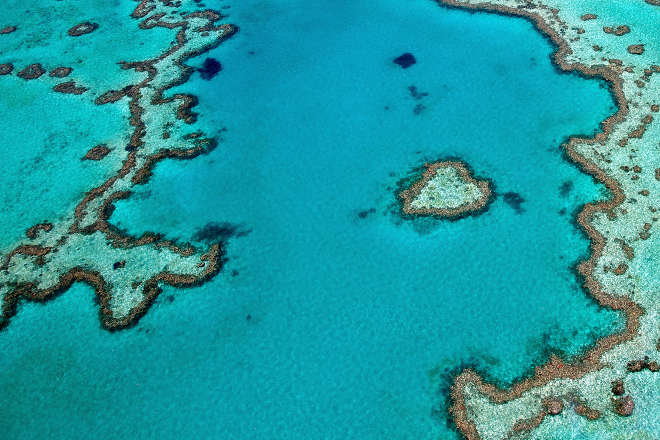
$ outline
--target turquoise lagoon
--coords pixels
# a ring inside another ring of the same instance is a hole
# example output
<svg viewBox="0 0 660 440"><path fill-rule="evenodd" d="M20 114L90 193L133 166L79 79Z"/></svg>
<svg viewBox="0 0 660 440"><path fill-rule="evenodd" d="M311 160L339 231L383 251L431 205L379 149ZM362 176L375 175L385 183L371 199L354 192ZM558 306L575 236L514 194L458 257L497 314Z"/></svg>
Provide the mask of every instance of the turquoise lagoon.
<svg viewBox="0 0 660 440"><path fill-rule="evenodd" d="M570 133L592 134L615 105L604 83L558 72L548 60L553 47L525 20L446 9L426 0L316 3L274 0L248 0L223 11L242 29L234 38L190 63L200 66L208 55L221 61L224 70L208 82L197 75L176 90L198 94L203 128L223 139L215 152L192 160L159 163L150 182L140 187L130 199L119 202L110 221L136 235L150 229L180 240L202 239L205 232L229 233L226 268L211 282L190 290L166 289L137 327L111 334L100 329L91 289L78 285L46 305L26 303L1 335L0 392L6 401L0 419L8 438L132 438L315 439L336 438L451 439L459 437L447 421L446 398L452 375L465 366L473 366L501 385L512 383L553 352L571 357L622 325L618 314L599 308L580 288L571 267L588 252L588 241L573 223L574 214L583 203L607 196L605 189L563 159L559 145ZM456 221L400 218L396 197L399 183L426 161L457 156L470 163L478 176L492 179L498 195L486 213ZM414 53L418 63L404 70L391 60L405 52ZM504 201L504 193L516 192L524 201L517 209Z"/></svg>

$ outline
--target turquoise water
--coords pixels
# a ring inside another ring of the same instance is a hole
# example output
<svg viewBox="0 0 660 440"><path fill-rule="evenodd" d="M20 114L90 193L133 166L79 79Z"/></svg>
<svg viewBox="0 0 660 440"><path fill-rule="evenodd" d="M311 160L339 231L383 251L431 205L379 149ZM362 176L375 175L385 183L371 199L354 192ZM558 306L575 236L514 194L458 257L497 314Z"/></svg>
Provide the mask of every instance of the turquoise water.
<svg viewBox="0 0 660 440"><path fill-rule="evenodd" d="M241 27L240 34L193 62L201 66L207 56L219 59L224 69L209 82L196 75L177 90L199 94L203 128L224 139L214 152L191 161L165 161L156 167L153 178L130 199L119 202L111 221L135 234L152 229L175 239L193 240L207 223L230 223L237 233L228 242L226 269L206 286L187 290L167 289L135 328L111 334L100 329L90 288L77 286L47 305L26 304L1 336L0 389L7 403L0 417L8 438L79 438L94 434L95 438L361 438L430 439L458 437L446 421L445 399L452 372L471 364L502 385L512 382L553 351L572 356L621 325L616 314L598 308L580 289L570 268L589 249L585 237L571 224L574 212L585 202L604 196L604 189L563 159L558 145L570 133L590 134L613 109L610 95L600 82L557 72L547 59L553 48L524 20L443 9L428 0L338 1L331 6L300 1L252 0L230 5L228 21ZM479 176L491 178L499 195L485 214L457 221L401 219L396 202L397 183L426 161L455 155L468 162ZM411 51L418 63L405 70L392 63L392 58ZM518 211L503 201L505 192L517 192L524 200ZM410 85L429 95L418 99L410 95Z"/></svg>
<svg viewBox="0 0 660 440"><path fill-rule="evenodd" d="M126 123L120 108L100 108L90 101L82 101L76 97L65 95L58 96L51 92L51 86L34 81L27 86L21 78L13 77L0 80L0 111L4 116L3 125L11 128L5 132L4 141L10 148L0 149L0 157L5 171L0 176L0 184L4 190L0 192L0 203L7 208L0 216L0 249L7 248L23 237L26 228L45 220L53 221L71 209L80 199L82 194L108 177L108 171L92 162L84 162L80 160L90 148L97 144L115 141L125 129ZM34 115L39 115L39 130L25 121L33 121ZM62 111L62 104L70 106L68 111ZM80 120L87 118L89 122L80 125ZM61 178L68 175L74 178Z"/></svg>

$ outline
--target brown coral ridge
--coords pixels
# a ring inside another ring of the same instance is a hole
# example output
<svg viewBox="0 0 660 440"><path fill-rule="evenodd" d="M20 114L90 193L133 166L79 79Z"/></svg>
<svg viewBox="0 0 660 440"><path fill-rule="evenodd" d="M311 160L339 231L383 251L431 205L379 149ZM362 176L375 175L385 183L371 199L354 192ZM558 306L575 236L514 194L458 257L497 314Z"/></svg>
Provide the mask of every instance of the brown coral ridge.
<svg viewBox="0 0 660 440"><path fill-rule="evenodd" d="M75 37L81 36L93 32L100 26L96 23L87 21L78 24L74 26L67 31L68 35Z"/></svg>
<svg viewBox="0 0 660 440"><path fill-rule="evenodd" d="M131 91L133 86L127 86L120 90L110 90L102 94L95 99L95 105L102 105L116 102L128 95Z"/></svg>
<svg viewBox="0 0 660 440"><path fill-rule="evenodd" d="M402 203L402 210L405 215L424 216L430 215L445 218L456 219L464 217L468 215L476 215L482 213L490 202L494 199L490 181L486 179L476 179L466 163L459 160L449 160L425 164L426 169L419 180L414 183L407 189L401 191L398 195ZM464 182L476 184L481 193L481 197L472 203L468 203L452 209L426 208L414 208L410 205L420 193L429 181L436 177L437 169L451 167L457 170Z"/></svg>
<svg viewBox="0 0 660 440"><path fill-rule="evenodd" d="M44 222L35 225L29 228L26 232L26 236L30 239L36 239L38 236L40 231L44 231L48 232L52 230L53 226L54 225L48 222Z"/></svg>
<svg viewBox="0 0 660 440"><path fill-rule="evenodd" d="M577 71L587 77L597 77L605 79L610 85L619 110L602 122L602 131L591 138L572 137L563 145L567 158L580 166L582 170L604 184L611 193L611 199L593 203L587 203L578 215L577 222L590 238L590 258L577 264L577 272L583 280L583 288L603 307L624 312L626 319L625 330L602 338L576 362L566 363L554 355L545 365L536 367L534 375L515 384L509 389L503 390L485 382L474 370L466 369L456 377L451 389L452 404L450 411L460 432L470 440L480 439L476 426L468 417L464 391L468 385L475 387L495 403L504 403L520 397L524 392L543 385L557 378L567 378L576 379L603 367L602 356L613 347L634 338L638 331L641 317L645 312L641 306L627 298L608 294L593 276L596 263L602 254L606 240L590 222L596 212L608 212L622 204L625 198L618 182L607 174L594 163L577 152L576 145L604 143L612 131L614 126L625 118L628 112L628 104L623 91L622 80L615 71L603 66L590 67L580 63L568 63L563 58L572 51L562 36L548 25L540 15L522 8L513 8L487 3L475 5L461 3L455 0L437 0L440 4L451 7L496 13L516 17L521 17L529 21L558 48L553 55L553 62L563 71ZM590 16L582 19L596 18Z"/></svg>
<svg viewBox="0 0 660 440"><path fill-rule="evenodd" d="M201 256L201 261L205 263L206 269L201 276L185 275L164 271L159 273L143 283L142 293L143 299L128 315L122 318L113 318L110 306L111 297L108 283L99 272L79 267L72 268L60 276L57 284L48 289L38 289L36 283L22 283L16 286L6 296L0 311L4 319L0 320L0 329L6 327L11 317L16 314L18 302L22 299L38 302L44 302L54 298L67 290L76 282L82 282L93 288L100 304L99 315L102 326L106 329L112 331L134 326L148 310L162 290L159 286L160 282L178 288L198 286L215 276L221 269L224 262L222 249L219 243L211 246L208 252Z"/></svg>
<svg viewBox="0 0 660 440"><path fill-rule="evenodd" d="M113 184L133 170L137 166L136 151L143 144L142 139L146 132L146 127L142 117L143 109L139 106L140 89L148 86L157 74L155 63L182 49L187 42L186 33L189 28L188 18L204 17L210 23L193 31L200 32L223 30L222 36L201 48L183 53L174 63L182 70L179 77L158 89L151 103L157 105L171 102L177 99L184 101L177 110L177 115L189 123L189 109L197 99L191 95L176 94L164 99L163 94L166 90L186 82L193 72L192 68L183 64L188 59L203 53L217 46L236 32L239 28L228 24L216 26L212 24L222 16L218 13L210 10L189 14L176 24L156 20L154 25L171 29L180 28L176 36L176 43L157 58L139 63L123 63L122 68L131 68L148 73L148 77L140 83L122 90L120 95L130 97L129 108L131 115L130 123L134 130L129 143L130 151L120 170L100 186L89 191L75 209L74 216L75 220L67 234L91 234L98 231L104 233L113 247L131 248L148 244L161 248L166 248L182 256L190 256L195 252L195 248L187 244L180 245L163 239L158 234L146 233L139 237L130 236L107 222L113 210L115 201L130 196L130 191L107 193ZM5 327L14 314L20 300L45 301L65 291L77 281L90 285L95 291L100 303L100 320L105 329L114 330L132 326L144 315L160 292L159 284L163 283L176 287L189 287L202 284L217 274L221 269L224 261L221 243L215 243L202 256L198 267L205 267L201 275L183 275L164 271L143 282L143 300L124 318L114 318L110 309L111 287L100 273L79 267L73 267L61 275L57 284L49 289L39 289L36 282L23 283L13 286L6 296L1 308L0 328ZM166 158L188 159L209 151L216 145L214 140L198 137L191 148L160 151L148 157L141 169L135 171L133 184L143 183L148 179L151 169L157 162ZM33 245L21 245L9 253L0 267L6 269L14 255L19 254L37 256L36 264L42 264L44 256L58 249ZM89 202L98 198L102 199L96 222L84 227L80 226ZM145 11L152 11L149 0L142 0L132 15L137 18ZM67 240L68 235L64 235L58 242L58 246Z"/></svg>

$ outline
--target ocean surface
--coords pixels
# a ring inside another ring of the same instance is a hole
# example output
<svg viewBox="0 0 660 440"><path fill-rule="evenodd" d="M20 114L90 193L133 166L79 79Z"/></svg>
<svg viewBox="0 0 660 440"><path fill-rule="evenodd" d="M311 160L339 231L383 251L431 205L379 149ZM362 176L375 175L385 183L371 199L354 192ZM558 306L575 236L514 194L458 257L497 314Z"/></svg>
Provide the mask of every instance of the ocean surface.
<svg viewBox="0 0 660 440"><path fill-rule="evenodd" d="M196 93L202 128L222 140L214 152L189 161L168 160L156 166L153 177L130 198L117 203L111 222L133 234L156 230L173 239L196 242L226 238L227 263L220 274L205 285L191 289L166 288L135 328L111 333L100 328L91 288L79 284L47 304L26 303L0 336L0 391L4 404L0 416L5 439L49 438L396 439L458 439L447 415L448 386L459 369L470 365L500 385L510 384L553 353L576 357L596 339L622 327L620 315L598 307L583 291L571 267L588 253L588 241L572 220L582 204L606 196L606 190L563 158L560 144L571 134L591 135L615 108L605 83L559 72L550 62L552 46L525 20L442 8L430 0L304 2L299 0L244 0L223 11L241 31L219 47L189 62L198 68L209 56L222 63L222 70L208 81L198 74L172 92ZM479 177L491 179L497 194L486 213L456 221L402 218L396 194L425 162L456 156L468 163ZM50 213L60 193L36 194L45 174L38 169L2 184L2 224L16 224L14 235ZM112 128L113 112L82 103L70 118L91 123L69 142L84 153L92 143L87 139ZM72 159L61 194L81 194L103 176ZM3 119L9 139L19 139L23 115ZM409 51L418 62L405 70L392 60ZM34 203L36 214L16 214L12 207ZM219 8L226 3L207 0L206 7ZM34 141L25 148L44 148Z"/></svg>

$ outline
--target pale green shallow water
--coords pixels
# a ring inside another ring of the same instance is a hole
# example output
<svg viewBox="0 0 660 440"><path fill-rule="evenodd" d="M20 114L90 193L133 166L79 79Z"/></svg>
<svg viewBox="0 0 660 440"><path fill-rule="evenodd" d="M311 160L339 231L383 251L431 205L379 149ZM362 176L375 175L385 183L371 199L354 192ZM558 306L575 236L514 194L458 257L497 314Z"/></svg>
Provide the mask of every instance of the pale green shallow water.
<svg viewBox="0 0 660 440"><path fill-rule="evenodd" d="M570 222L581 204L604 196L604 190L562 158L558 145L571 133L591 134L614 108L609 92L598 81L557 73L548 60L552 47L524 20L441 9L433 1L339 1L332 5L295 1L247 1L225 10L241 33L193 63L200 66L207 55L219 59L224 69L209 82L196 75L178 90L198 94L201 121L208 133L224 138L215 152L188 162L170 161L157 165L152 180L118 208L111 220L132 233L153 230L187 241L209 222L231 223L239 233L228 241L228 264L220 275L202 287L185 290L167 289L135 328L112 334L100 329L90 288L77 286L47 305L25 304L0 337L0 392L6 405L0 417L8 438L293 438L457 438L446 420L445 396L452 372L471 364L502 385L512 382L553 351L572 356L621 325L618 315L597 307L580 289L570 267L587 252L587 240ZM5 119L5 131L14 145L27 125L40 135L29 137L19 156L5 149L7 167L1 201L12 208L0 216L6 247L33 222L56 216L105 176L103 168L76 160L92 146L120 133L128 114L119 106L94 107L90 99L47 95L42 103L22 104L29 93L45 93L46 85L31 83L17 96L3 94L0 106L19 110ZM499 196L484 215L455 222L400 219L395 195L399 181L424 162L457 155L494 183ZM163 48L162 30L123 34L122 41L102 46L79 55L93 61L105 50L104 62L151 57ZM134 2L118 2L109 9L135 32L135 22L127 18ZM405 71L391 62L403 52L413 52L419 62ZM518 211L503 201L505 192L516 192L525 200ZM36 156L52 165L16 174ZM54 111L50 101L72 101L71 112ZM54 150L47 137L73 125L77 130L58 135ZM429 95L417 100L408 91L411 84ZM113 82L115 69L106 74L89 80ZM0 87L12 87L19 79L0 78ZM15 191L45 187L47 182L58 183L47 191ZM45 104L47 117L29 117ZM136 48L136 34L147 42Z"/></svg>

